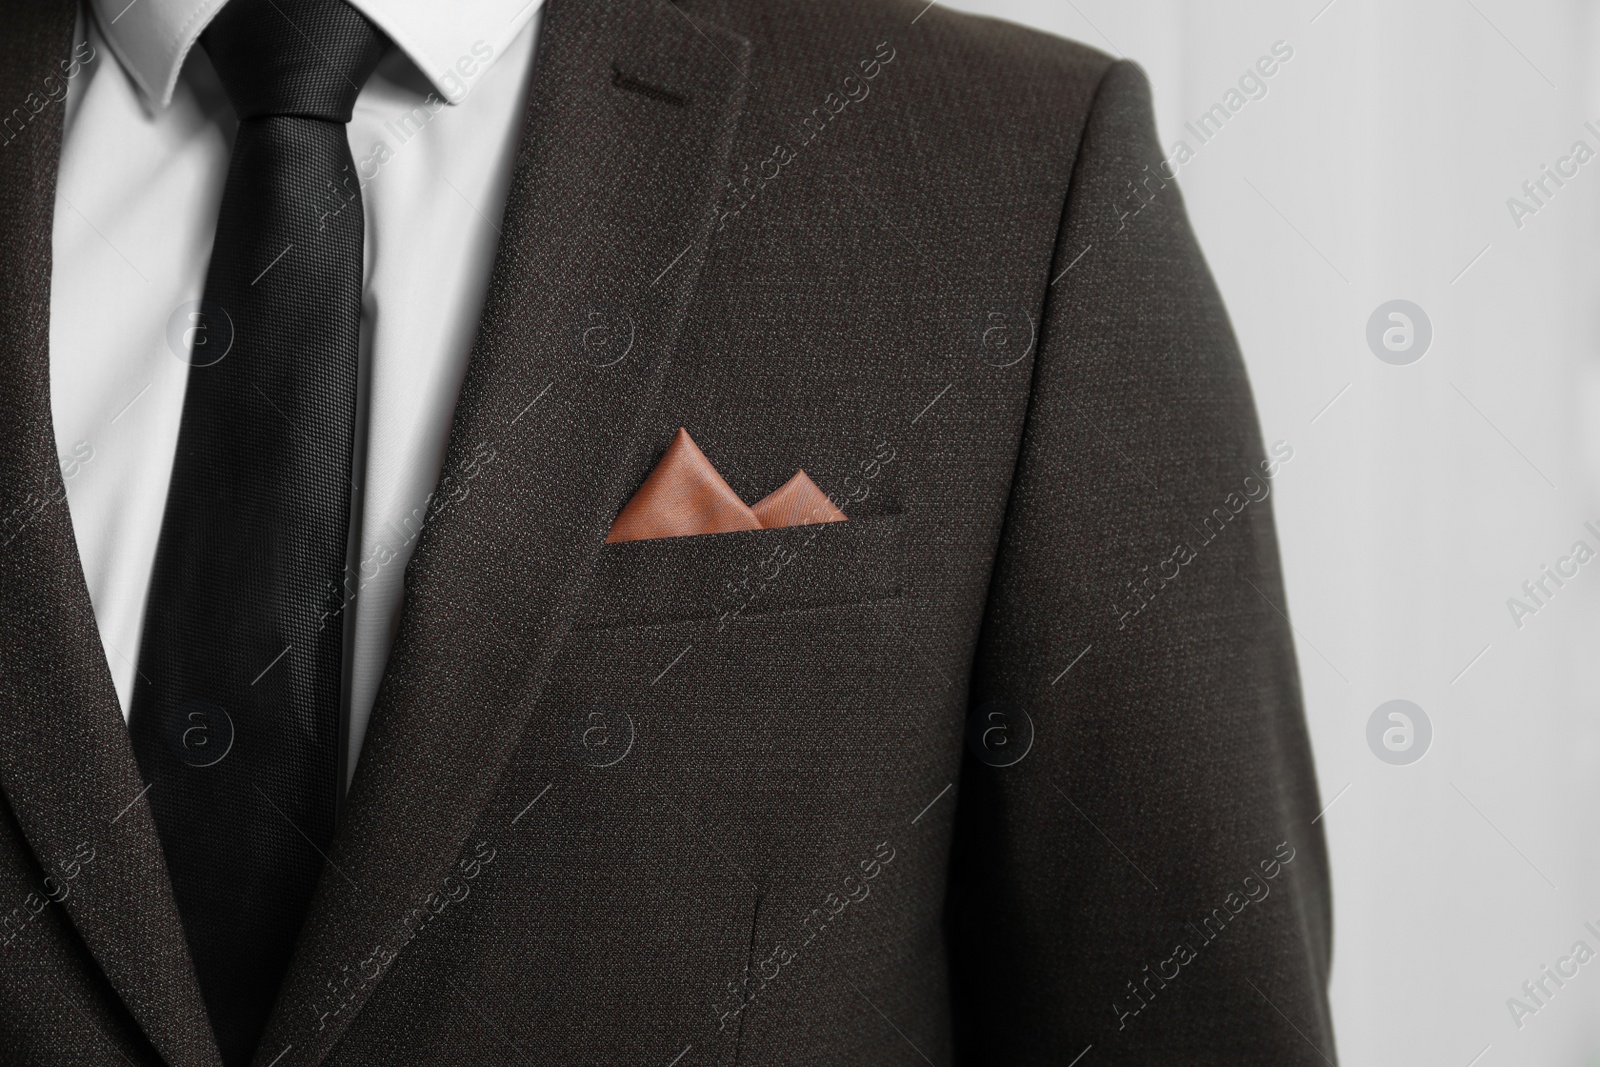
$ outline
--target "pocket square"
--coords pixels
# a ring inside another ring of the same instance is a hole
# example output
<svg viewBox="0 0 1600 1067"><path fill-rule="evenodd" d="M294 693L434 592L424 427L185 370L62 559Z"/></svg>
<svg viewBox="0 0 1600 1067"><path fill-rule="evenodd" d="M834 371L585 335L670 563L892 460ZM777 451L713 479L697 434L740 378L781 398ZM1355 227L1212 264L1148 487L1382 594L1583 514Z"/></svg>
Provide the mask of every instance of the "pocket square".
<svg viewBox="0 0 1600 1067"><path fill-rule="evenodd" d="M800 470L785 484L752 506L751 510L765 529L841 521L845 521L846 517L804 471Z"/></svg>
<svg viewBox="0 0 1600 1067"><path fill-rule="evenodd" d="M614 521L605 541L611 543L845 521L844 515L802 470L797 472L787 483L750 507L743 502L704 455L684 428L680 427L661 460Z"/></svg>

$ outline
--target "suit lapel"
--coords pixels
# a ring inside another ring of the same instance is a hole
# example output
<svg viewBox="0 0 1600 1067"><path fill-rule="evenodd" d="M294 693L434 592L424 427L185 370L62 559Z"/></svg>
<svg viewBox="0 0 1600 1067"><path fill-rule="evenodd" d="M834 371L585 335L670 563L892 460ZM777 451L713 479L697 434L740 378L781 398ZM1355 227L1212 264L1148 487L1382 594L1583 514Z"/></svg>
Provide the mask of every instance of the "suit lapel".
<svg viewBox="0 0 1600 1067"><path fill-rule="evenodd" d="M548 0L521 148L506 208L501 243L433 511L407 575L407 603L342 823L257 1065L320 1063L403 951L409 914L451 871L521 736L611 521L664 443L640 437L705 254L745 86L749 47L744 39L688 17L664 0Z"/></svg>
<svg viewBox="0 0 1600 1067"><path fill-rule="evenodd" d="M49 331L52 222L64 106L46 96L61 84L64 64L72 50L76 3L58 0L0 3L0 100L22 105L0 140L0 280L0 438L0 656L0 785L41 870L89 951L165 1061L179 1067L220 1063L193 972L157 837L99 637L77 550L54 438L49 385Z"/></svg>

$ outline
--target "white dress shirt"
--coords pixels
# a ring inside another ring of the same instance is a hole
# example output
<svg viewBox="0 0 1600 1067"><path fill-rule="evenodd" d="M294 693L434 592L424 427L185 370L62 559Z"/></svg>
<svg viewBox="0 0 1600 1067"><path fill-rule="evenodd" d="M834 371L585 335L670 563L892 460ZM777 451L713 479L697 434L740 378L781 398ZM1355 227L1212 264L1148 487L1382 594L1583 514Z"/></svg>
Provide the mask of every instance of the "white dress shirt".
<svg viewBox="0 0 1600 1067"><path fill-rule="evenodd" d="M197 39L224 0L88 0L78 37L95 51L70 82L54 219L50 354L51 402L71 518L102 642L125 718L131 701L144 611L180 424L193 336L182 310L201 298L237 120ZM350 775L353 771L400 615L404 570L439 477L452 416L487 286L532 70L540 0L350 0L395 43L361 91L347 133L361 179L365 221L362 373L370 397L364 426L365 464L353 477L362 520L351 666Z"/></svg>

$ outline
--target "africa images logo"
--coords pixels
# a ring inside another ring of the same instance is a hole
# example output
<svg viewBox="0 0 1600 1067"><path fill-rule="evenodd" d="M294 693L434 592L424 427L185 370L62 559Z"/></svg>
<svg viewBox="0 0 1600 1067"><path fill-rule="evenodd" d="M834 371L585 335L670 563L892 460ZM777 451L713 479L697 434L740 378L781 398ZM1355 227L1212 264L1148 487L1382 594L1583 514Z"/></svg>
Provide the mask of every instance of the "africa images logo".
<svg viewBox="0 0 1600 1067"><path fill-rule="evenodd" d="M1228 892L1223 903L1201 918L1198 927L1192 920L1185 923L1186 930L1195 936L1175 942L1170 956L1157 962L1153 971L1148 963L1141 966L1141 976L1125 983L1130 997L1112 1001L1112 1009L1117 1018L1119 1030L1126 1029L1129 1019L1139 1014L1153 1003L1158 993L1180 978L1183 969L1199 957L1199 951L1218 939L1232 922L1237 921L1250 905L1263 903L1271 894L1270 882L1281 876L1284 868L1296 857L1296 851L1286 840L1274 847L1273 858L1260 860L1257 871L1252 871L1242 879L1240 888Z"/></svg>

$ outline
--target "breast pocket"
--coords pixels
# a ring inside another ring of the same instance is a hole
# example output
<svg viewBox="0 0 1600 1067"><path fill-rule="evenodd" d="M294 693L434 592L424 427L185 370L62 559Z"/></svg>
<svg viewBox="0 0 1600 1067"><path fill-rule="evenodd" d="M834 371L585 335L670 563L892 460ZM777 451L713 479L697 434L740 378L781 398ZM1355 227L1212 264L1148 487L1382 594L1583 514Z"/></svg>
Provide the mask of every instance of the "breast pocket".
<svg viewBox="0 0 1600 1067"><path fill-rule="evenodd" d="M627 542L602 546L583 604L574 620L574 629L590 630L662 625L709 618L724 628L742 618L900 597L905 555L901 515L890 515L807 526Z"/></svg>

